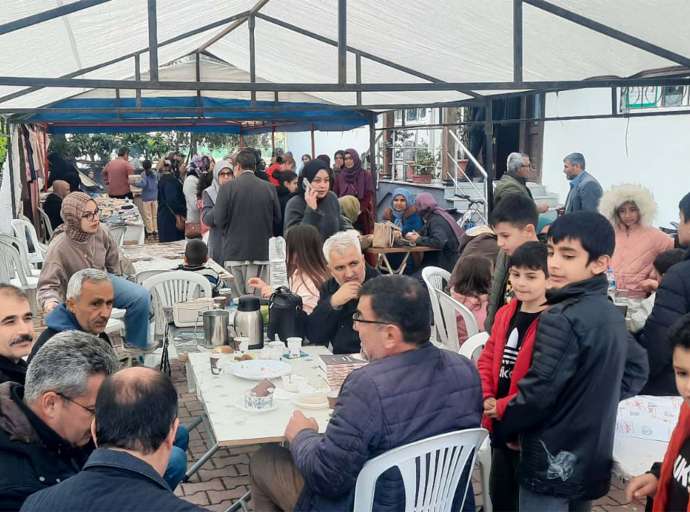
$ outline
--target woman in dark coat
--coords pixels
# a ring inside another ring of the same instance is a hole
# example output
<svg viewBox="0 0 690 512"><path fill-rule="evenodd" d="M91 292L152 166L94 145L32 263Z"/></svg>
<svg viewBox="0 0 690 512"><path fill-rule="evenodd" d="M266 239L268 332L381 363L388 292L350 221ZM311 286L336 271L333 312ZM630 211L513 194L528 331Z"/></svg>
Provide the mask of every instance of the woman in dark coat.
<svg viewBox="0 0 690 512"><path fill-rule="evenodd" d="M463 231L450 214L438 206L436 201L430 193L420 193L416 199L415 206L424 221L424 226L419 233L413 231L407 234L406 238L420 246L428 246L438 250L425 253L423 259L422 266L436 266L452 272L459 255L459 242L463 235Z"/></svg>
<svg viewBox="0 0 690 512"><path fill-rule="evenodd" d="M355 149L347 149L344 153L344 166L336 178L333 190L338 197L342 197L348 195L352 195L358 198L360 202L360 215L354 226L361 234L367 235L373 233L374 223L374 201L375 193L373 185L373 179L371 173L362 168L359 155Z"/></svg>
<svg viewBox="0 0 690 512"><path fill-rule="evenodd" d="M296 194L298 183L298 175L292 171L287 170L285 171L278 171L274 173L274 177L278 180L279 184L277 188L277 193L281 208L281 218L285 220L285 212L287 204ZM275 236L283 236L283 225L281 224L279 229L275 234Z"/></svg>
<svg viewBox="0 0 690 512"><path fill-rule="evenodd" d="M176 223L176 215L180 215L186 217L187 211L186 206L186 202L181 183L172 173L170 162L167 159L160 170L160 174L158 186L158 211L157 215L159 242L168 242L185 239L184 231L177 230Z"/></svg>

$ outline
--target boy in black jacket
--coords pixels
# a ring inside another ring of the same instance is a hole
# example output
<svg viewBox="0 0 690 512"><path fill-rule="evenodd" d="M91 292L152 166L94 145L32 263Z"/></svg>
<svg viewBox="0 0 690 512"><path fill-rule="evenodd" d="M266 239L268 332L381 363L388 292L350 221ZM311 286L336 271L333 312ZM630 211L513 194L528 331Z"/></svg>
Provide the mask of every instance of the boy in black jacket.
<svg viewBox="0 0 690 512"><path fill-rule="evenodd" d="M550 290L547 294L548 309L541 314L531 367L520 383L518 394L507 406L502 421L507 435L519 434L522 450L519 464L520 510L555 512L573 510L590 510L591 501L607 494L610 482L614 433L618 402L622 394L634 394L642 387L647 375L646 355L626 331L624 318L607 298L607 280L605 275L615 244L615 235L611 224L598 213L584 211L565 215L553 223L548 236L548 264Z"/></svg>

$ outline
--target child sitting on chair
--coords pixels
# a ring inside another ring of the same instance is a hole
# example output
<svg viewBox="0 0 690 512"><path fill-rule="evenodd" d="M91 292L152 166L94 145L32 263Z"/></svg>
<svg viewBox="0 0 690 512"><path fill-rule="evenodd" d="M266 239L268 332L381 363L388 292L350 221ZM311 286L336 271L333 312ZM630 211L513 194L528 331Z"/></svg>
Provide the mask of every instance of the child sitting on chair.
<svg viewBox="0 0 690 512"><path fill-rule="evenodd" d="M482 256L468 256L459 260L456 264L451 275L449 286L451 296L470 310L474 316L478 325L481 329L484 324L487 312L488 296L491 284L493 264L489 259ZM458 339L460 346L468 337L467 328L462 316L458 315L457 320Z"/></svg>
<svg viewBox="0 0 690 512"><path fill-rule="evenodd" d="M525 243L515 250L509 261L509 279L515 298L497 311L490 335L477 364L481 379L484 402L484 425L491 431L492 457L490 484L490 495L495 512L518 510L518 493L517 469L520 453L515 447L516 436L506 437L501 430L501 418L507 404L517 393L517 384L530 367L539 316L546 306L546 292L548 275L546 246L540 242L533 241Z"/></svg>
<svg viewBox="0 0 690 512"><path fill-rule="evenodd" d="M194 272L203 276L208 280L212 288L212 296L218 296L221 285L221 280L217 272L205 265L208 260L208 248L205 242L200 239L192 239L187 241L185 248L184 263L175 270L181 270Z"/></svg>

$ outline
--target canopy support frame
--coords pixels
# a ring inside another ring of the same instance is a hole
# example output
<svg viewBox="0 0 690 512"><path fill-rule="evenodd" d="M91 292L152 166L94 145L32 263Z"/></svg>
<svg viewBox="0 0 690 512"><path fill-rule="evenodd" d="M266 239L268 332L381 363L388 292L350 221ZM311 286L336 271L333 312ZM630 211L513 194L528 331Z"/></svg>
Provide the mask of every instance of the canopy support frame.
<svg viewBox="0 0 690 512"><path fill-rule="evenodd" d="M39 24L43 22L47 21L102 4L111 0L80 0L69 4L64 5L35 14L0 25L0 36L18 30Z"/></svg>

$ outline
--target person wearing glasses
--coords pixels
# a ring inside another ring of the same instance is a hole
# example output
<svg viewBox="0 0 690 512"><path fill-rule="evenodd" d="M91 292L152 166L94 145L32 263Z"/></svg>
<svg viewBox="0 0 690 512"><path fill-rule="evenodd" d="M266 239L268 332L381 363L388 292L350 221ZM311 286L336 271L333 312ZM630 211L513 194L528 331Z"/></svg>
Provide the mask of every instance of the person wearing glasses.
<svg viewBox="0 0 690 512"><path fill-rule="evenodd" d="M507 170L500 179L495 183L494 196L494 207L505 197L510 194L518 194L523 195L533 200L533 196L526 183L532 175L533 168L528 154L523 153L513 152L508 155L507 162ZM545 213L548 209L548 204L537 204L539 213Z"/></svg>
<svg viewBox="0 0 690 512"><path fill-rule="evenodd" d="M132 510L189 512L207 510L174 495L163 476L167 465L175 449L174 441L179 424L177 392L169 377L157 370L141 367L133 367L124 369L105 379L96 396L94 420L90 430L98 447L92 452L80 473L58 484L29 496L21 511L37 511L70 512L78 510L109 511L121 511Z"/></svg>
<svg viewBox="0 0 690 512"><path fill-rule="evenodd" d="M105 378L116 371L119 365L115 352L107 343L88 333L73 331L66 331L56 335L45 345L28 366L25 385L14 382L6 382L0 385L0 510L19 510L25 500L30 494L59 483L77 473L94 447L91 441L91 424L94 417L97 392Z"/></svg>
<svg viewBox="0 0 690 512"><path fill-rule="evenodd" d="M114 292L113 306L126 310L124 321L126 329L126 343L140 349L150 349L148 323L150 302L149 293L142 287L118 275L120 268L119 254L117 245L106 229L100 225L98 206L90 196L81 192L74 192L66 196L62 205L61 214L65 222L54 234L50 242L43 266L37 284L37 300L46 315L64 302L70 278L78 271L87 268L97 269L108 273Z"/></svg>
<svg viewBox="0 0 690 512"><path fill-rule="evenodd" d="M357 477L367 461L397 447L448 432L480 427L482 392L478 372L470 360L456 353L436 347L429 341L431 329L431 309L427 291L419 281L406 276L386 275L367 281L359 291L353 318L368 364L352 372L344 382L328 425L318 425L315 419L306 417L296 409L284 431L290 448L269 444L253 454L250 460L250 484L254 509L264 511L351 510ZM399 472L385 472L377 481L372 510L390 512L405 510L405 490ZM475 510L471 484L461 507L466 480L462 478L454 494L453 510Z"/></svg>
<svg viewBox="0 0 690 512"><path fill-rule="evenodd" d="M211 185L205 188L202 193L201 221L209 228L208 244L208 256L215 261L222 262L223 239L223 231L216 226L214 209L220 189L223 185L230 182L234 178L233 169L234 156L227 156L226 158L217 162L214 167Z"/></svg>

